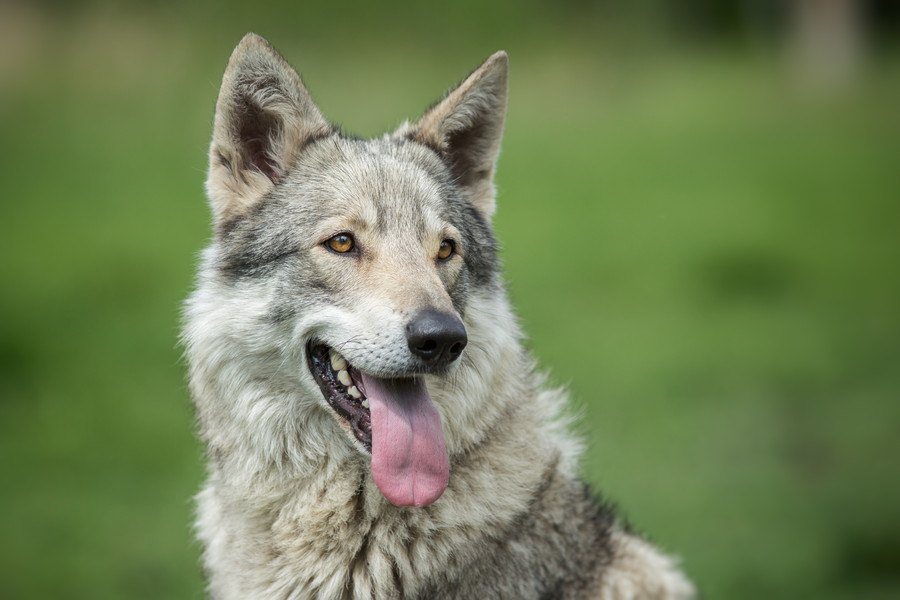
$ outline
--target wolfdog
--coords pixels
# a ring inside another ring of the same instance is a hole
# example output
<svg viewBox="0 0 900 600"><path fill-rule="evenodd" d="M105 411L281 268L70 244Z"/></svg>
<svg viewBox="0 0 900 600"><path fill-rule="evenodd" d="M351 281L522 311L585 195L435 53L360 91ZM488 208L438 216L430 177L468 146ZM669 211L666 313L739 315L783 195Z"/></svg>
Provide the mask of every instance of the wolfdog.
<svg viewBox="0 0 900 600"><path fill-rule="evenodd" d="M203 255L196 290L186 302L183 336L199 430L209 462L208 480L197 498L197 529L211 596L218 599L566 599L690 599L695 593L672 559L623 526L609 507L597 500L577 474L579 447L560 416L566 393L546 385L525 349L501 279L491 221L495 206L494 177L507 101L507 54L498 51L417 120L375 140L346 136L324 118L293 68L263 38L249 33L235 49L226 68L216 106L206 188L213 216L213 240Z"/></svg>

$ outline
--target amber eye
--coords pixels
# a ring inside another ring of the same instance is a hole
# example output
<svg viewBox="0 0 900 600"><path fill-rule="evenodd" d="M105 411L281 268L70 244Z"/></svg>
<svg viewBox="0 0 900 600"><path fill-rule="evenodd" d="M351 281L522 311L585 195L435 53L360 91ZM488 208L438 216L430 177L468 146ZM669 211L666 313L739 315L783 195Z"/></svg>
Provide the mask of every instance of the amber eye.
<svg viewBox="0 0 900 600"><path fill-rule="evenodd" d="M438 260L446 260L452 256L455 252L455 242L448 239L446 239L441 242L437 256Z"/></svg>
<svg viewBox="0 0 900 600"><path fill-rule="evenodd" d="M352 251L355 246L355 242L353 238L350 234L343 233L334 236L326 241L326 246L333 251L337 253L346 253Z"/></svg>

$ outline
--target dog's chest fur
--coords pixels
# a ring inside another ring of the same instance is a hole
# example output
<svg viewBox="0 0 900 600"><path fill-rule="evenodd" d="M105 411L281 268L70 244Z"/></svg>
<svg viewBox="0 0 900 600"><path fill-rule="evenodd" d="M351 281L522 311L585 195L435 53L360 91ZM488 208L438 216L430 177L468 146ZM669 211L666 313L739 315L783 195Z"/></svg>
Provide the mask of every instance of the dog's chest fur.
<svg viewBox="0 0 900 600"><path fill-rule="evenodd" d="M218 565L212 591L216 598L262 597L269 598L584 598L611 557L612 515L591 499L582 483L562 475L559 454L540 443L522 443L502 434L453 467L453 482L439 503L424 509L398 509L387 504L369 479L365 465L355 460L326 466L314 480L272 486L273 496L264 496L217 485L215 477L201 495L199 533L207 548L207 560Z"/></svg>

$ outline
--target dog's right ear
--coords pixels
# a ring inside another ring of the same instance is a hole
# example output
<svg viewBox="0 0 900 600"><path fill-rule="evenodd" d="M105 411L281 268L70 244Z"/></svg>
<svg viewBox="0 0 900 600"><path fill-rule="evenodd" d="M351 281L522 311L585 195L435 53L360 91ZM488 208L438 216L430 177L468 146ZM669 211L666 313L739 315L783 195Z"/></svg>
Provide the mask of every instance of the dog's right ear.
<svg viewBox="0 0 900 600"><path fill-rule="evenodd" d="M308 142L330 133L332 129L314 103L302 83L299 75L267 41L251 32L243 38L232 53L224 75L217 102L206 187L217 227L240 216L259 201L287 172L296 156Z"/></svg>

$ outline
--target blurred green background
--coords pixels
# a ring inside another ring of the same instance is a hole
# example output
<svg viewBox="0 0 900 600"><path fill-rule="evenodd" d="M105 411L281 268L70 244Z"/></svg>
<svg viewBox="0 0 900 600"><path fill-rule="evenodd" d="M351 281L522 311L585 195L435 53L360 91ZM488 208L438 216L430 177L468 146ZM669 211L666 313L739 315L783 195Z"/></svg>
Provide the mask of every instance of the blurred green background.
<svg viewBox="0 0 900 600"><path fill-rule="evenodd" d="M890 2L737 0L512 2L461 0L451 4L344 2L0 3L0 598L202 598L203 582L191 530L192 498L204 475L177 340L180 302L191 288L196 256L210 234L202 187L213 106L224 63L239 38L250 29L266 36L299 68L324 112L352 132L376 134L417 113L498 47L511 55L511 103L499 176L498 228L510 290L536 354L557 382L569 383L587 446L584 475L617 502L637 527L678 555L708 598L899 598L900 594L900 57L897 6Z"/></svg>

